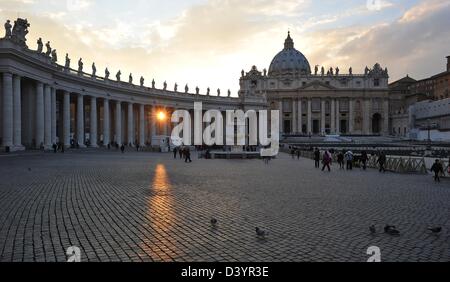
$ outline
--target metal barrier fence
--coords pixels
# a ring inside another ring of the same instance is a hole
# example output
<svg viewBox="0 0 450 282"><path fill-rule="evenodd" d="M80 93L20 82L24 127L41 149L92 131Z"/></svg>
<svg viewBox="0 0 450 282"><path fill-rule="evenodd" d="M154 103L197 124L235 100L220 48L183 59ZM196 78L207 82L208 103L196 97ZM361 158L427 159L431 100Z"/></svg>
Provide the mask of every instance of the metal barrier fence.
<svg viewBox="0 0 450 282"><path fill-rule="evenodd" d="M386 159L385 169L392 172L399 173L428 174L431 167L427 167L426 163L425 158L421 157L409 157L391 156L387 156ZM372 168L379 168L378 160L378 156L369 156L367 167ZM314 152L310 151L300 151L301 158L314 159ZM449 160L441 160L444 167L444 175L449 176ZM355 157L355 166L359 166L359 159ZM337 154L333 154L333 161L336 162L337 160ZM282 152L290 153L290 150L283 148ZM360 156L354 155L358 158ZM321 158L323 153L321 152Z"/></svg>

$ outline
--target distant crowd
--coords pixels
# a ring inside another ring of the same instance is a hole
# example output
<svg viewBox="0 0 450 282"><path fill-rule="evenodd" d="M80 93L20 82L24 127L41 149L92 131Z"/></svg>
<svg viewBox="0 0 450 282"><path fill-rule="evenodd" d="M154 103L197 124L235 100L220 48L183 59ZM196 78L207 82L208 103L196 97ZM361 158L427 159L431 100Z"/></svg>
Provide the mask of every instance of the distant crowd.
<svg viewBox="0 0 450 282"><path fill-rule="evenodd" d="M355 154L350 150L334 151L336 150L326 150L322 151L318 148L313 148L313 157L315 168L330 172L333 161L336 161L340 170L352 170L356 166L360 167L363 171L368 169L369 155L367 151L363 151L359 154ZM436 159L435 162L430 169L434 174L434 178L435 182L440 182L442 176L446 174L450 175L450 158L449 161L449 165L445 168L444 164L440 159ZM376 154L372 154L371 156L376 158L377 167L380 173L385 173L386 169L387 157L385 152L381 151ZM291 148L290 153L292 158L300 159L301 155L301 149Z"/></svg>

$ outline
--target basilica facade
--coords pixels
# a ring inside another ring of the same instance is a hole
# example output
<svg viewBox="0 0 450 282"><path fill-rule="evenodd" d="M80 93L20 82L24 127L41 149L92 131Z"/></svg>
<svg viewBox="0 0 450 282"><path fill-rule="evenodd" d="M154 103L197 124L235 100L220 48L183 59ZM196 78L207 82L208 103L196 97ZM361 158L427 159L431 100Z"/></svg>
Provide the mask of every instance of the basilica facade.
<svg viewBox="0 0 450 282"><path fill-rule="evenodd" d="M299 51L294 48L294 42L289 33L284 44L284 48L272 60L269 70L261 72L255 67L248 73L242 73L241 82L240 96L250 96L261 95L266 97L268 108L280 111L280 127L283 135L324 135L328 134L349 135L389 135L389 106L388 73L387 69L382 69L379 64L375 64L371 70L366 66L364 74L354 74L351 67L346 74L341 73L339 68L326 70L322 67L316 66L313 71L306 57Z"/></svg>

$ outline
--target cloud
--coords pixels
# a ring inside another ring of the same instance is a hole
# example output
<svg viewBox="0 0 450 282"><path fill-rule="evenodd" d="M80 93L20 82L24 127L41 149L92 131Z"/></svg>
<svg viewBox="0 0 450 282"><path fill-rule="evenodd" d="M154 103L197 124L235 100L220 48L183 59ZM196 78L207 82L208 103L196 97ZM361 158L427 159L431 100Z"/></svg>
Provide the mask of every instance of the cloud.
<svg viewBox="0 0 450 282"><path fill-rule="evenodd" d="M448 1L426 1L406 11L395 22L384 22L374 25L329 26L329 22L338 22L344 18L373 13L363 5L355 6L338 14L319 15L305 19L304 11L310 7L312 1L230 0L211 0L204 3L193 5L183 11L176 17L162 21L157 19L139 18L128 21L118 18L111 22L92 22L82 17L76 21L64 22L65 10L49 10L44 13L24 12L20 15L28 18L31 24L28 44L33 48L38 37L51 41L53 47L57 49L62 61L67 51L74 66L79 57L83 57L86 67L95 61L100 74L107 65L113 75L120 68L125 78L132 71L136 82L141 74L145 77L148 84L154 77L160 87L165 80L171 87L176 81L181 87L188 83L191 89L198 85L204 92L207 86L213 89L221 88L223 93L230 87L236 95L239 85L240 69L249 70L252 65L257 65L259 69L268 68L271 60L282 48L286 33L290 29L297 48L305 54L312 65L339 66L343 71L351 65L355 72L362 72L366 65L371 66L376 62L388 67L392 78L398 78L408 73L418 78L428 76L439 71L444 56L448 55L449 37L449 9ZM0 18L13 18L17 15L12 5L2 6L5 1L1 0ZM382 2L384 8L391 7L390 2ZM24 5L20 10L27 10Z"/></svg>

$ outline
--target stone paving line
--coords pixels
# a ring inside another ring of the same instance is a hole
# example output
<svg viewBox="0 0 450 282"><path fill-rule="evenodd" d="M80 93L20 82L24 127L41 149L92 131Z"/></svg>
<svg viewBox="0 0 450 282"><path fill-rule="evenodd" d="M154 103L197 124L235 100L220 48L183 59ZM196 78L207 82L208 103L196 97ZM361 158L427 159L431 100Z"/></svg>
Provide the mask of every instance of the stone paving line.
<svg viewBox="0 0 450 282"><path fill-rule="evenodd" d="M64 154L39 153L0 158L0 262L62 262L67 260L66 251L69 246L80 247L82 261L184 262L209 261L233 262L306 261L366 261L369 257L366 253L368 246L379 246L383 261L450 261L450 182L448 178L438 185L434 183L431 176L393 174L381 174L374 170L339 171L335 165L331 173L316 170L312 161L304 159L292 160L289 155L282 154L268 165L259 160L194 160L193 164L187 164L169 154L105 151L71 152ZM402 236L392 237L381 232L385 224L396 225ZM265 240L258 238L254 230L257 225L269 232ZM441 225L444 229L440 235L431 235L427 228ZM379 232L372 236L367 227L375 223ZM210 225L211 216L219 219L217 229Z"/></svg>

